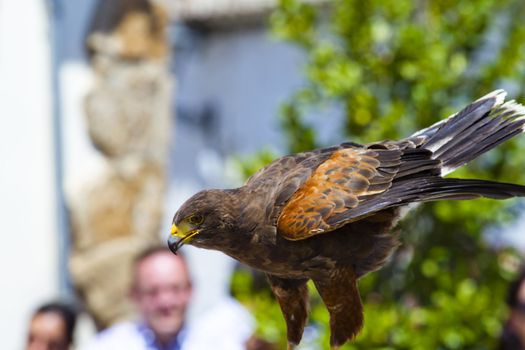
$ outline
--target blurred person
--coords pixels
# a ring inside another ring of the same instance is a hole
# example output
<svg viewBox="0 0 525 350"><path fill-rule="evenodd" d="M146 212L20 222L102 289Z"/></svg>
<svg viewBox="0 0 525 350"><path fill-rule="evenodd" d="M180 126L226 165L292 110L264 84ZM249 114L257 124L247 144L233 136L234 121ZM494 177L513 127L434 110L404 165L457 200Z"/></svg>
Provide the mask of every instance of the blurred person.
<svg viewBox="0 0 525 350"><path fill-rule="evenodd" d="M76 311L70 306L62 303L52 302L40 306L33 314L30 320L25 350L69 350L73 342L73 337L76 321Z"/></svg>
<svg viewBox="0 0 525 350"><path fill-rule="evenodd" d="M139 314L139 319L134 322L125 322L117 324L101 332L88 346L89 350L116 349L140 350L145 349L167 349L171 350L180 349L186 332L184 321L185 315L192 293L192 287L186 263L182 255L174 255L163 247L155 247L146 250L135 259L132 269L132 281L130 296Z"/></svg>
<svg viewBox="0 0 525 350"><path fill-rule="evenodd" d="M186 313L192 294L192 285L186 261L182 254L174 255L165 247L155 247L147 250L136 259L133 268L133 278L130 296L140 316L137 321L119 323L99 333L88 345L86 350L111 350L115 349L138 350L199 350L208 349L202 345L209 342L213 349L235 350L245 348L245 343L253 329L246 320L251 321L251 316L237 302L234 306L224 302L218 307L212 307L205 316L189 324L186 320Z"/></svg>
<svg viewBox="0 0 525 350"><path fill-rule="evenodd" d="M516 280L509 286L509 290L506 302L509 308L509 315L503 329L502 336L501 334L499 349L502 350L525 350L525 267Z"/></svg>

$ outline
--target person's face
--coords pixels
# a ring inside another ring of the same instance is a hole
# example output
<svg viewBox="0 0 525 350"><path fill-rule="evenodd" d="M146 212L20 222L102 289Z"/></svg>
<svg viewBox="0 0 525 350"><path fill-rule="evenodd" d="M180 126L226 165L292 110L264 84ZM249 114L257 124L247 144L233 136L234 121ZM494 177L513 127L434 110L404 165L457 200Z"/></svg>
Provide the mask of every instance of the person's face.
<svg viewBox="0 0 525 350"><path fill-rule="evenodd" d="M66 337L66 328L63 320L58 314L51 312L45 312L43 313L37 314L31 319L28 336L26 350L64 350L68 349L68 343Z"/></svg>
<svg viewBox="0 0 525 350"><path fill-rule="evenodd" d="M155 333L159 340L163 341L167 341L176 334L180 330L191 295L191 285L186 267L181 258L168 252L159 252L143 260L136 268L135 281L135 285L133 289L132 296L145 321Z"/></svg>

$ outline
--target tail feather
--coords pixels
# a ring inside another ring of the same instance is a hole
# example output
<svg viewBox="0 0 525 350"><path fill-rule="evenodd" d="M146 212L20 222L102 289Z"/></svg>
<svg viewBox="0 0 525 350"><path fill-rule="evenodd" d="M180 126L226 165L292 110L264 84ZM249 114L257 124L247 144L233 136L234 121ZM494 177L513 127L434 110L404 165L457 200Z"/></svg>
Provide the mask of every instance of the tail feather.
<svg viewBox="0 0 525 350"><path fill-rule="evenodd" d="M470 199L482 197L496 199L506 199L514 197L521 197L525 196L525 186L513 184L473 179L439 178L433 178L419 188L421 192L420 197L415 200L420 201L432 201L444 199ZM407 190L407 196L410 197L411 190ZM401 185L400 190L403 191Z"/></svg>
<svg viewBox="0 0 525 350"><path fill-rule="evenodd" d="M444 176L507 140L525 131L525 107L513 101L505 101L506 91L497 90L474 102L452 116L397 142L389 141L371 145L371 150L375 147L390 150L402 150L401 158L395 171L390 173L391 187L384 191L364 198L357 206L331 216L325 221L328 225L339 227L343 224L356 221L388 208L397 207L406 208L415 203L443 200L463 200L483 197L495 199L506 199L514 197L525 197L525 186L513 184L473 179L444 178ZM388 173L388 167L396 160L381 161L380 172ZM398 152L391 151L383 153L398 156Z"/></svg>
<svg viewBox="0 0 525 350"><path fill-rule="evenodd" d="M432 158L442 161L442 176L447 174L516 135L525 131L525 107L513 101L504 102L506 92L502 90L496 90L469 105L456 114L414 134L410 138L425 138L421 146L433 152Z"/></svg>
<svg viewBox="0 0 525 350"><path fill-rule="evenodd" d="M506 92L502 90L496 90L472 103L465 107L464 109L448 118L437 123L428 128L416 133L416 135L424 135L430 138L425 143L425 147L433 152L437 152L447 143L458 135L462 133L485 116L487 112L491 110L495 106L500 105L505 100Z"/></svg>
<svg viewBox="0 0 525 350"><path fill-rule="evenodd" d="M372 213L391 207L401 207L416 202L426 202L442 200L465 200L478 198L482 197L494 199L506 199L514 197L525 197L525 186L513 184L490 181L469 179L443 178L436 176L423 178L406 180L397 182L393 187L380 196L371 199L364 202L357 207L342 213L334 215L326 222L331 225L336 225L341 222L356 221Z"/></svg>
<svg viewBox="0 0 525 350"><path fill-rule="evenodd" d="M478 147L463 147L462 151L454 155L452 151L442 156L443 162L443 167L453 170L473 159L474 159L487 152L498 145L511 138L523 132L523 125L525 120L521 119L505 126L501 126L498 130L494 130L492 134L491 132L484 133L483 138L477 137L479 141L474 144Z"/></svg>

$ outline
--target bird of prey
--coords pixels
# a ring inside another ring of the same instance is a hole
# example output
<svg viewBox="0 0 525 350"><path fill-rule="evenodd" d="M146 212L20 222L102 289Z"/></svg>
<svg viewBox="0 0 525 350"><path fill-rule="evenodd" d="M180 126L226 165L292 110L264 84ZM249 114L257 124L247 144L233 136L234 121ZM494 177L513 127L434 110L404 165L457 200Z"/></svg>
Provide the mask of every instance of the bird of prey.
<svg viewBox="0 0 525 350"><path fill-rule="evenodd" d="M173 253L186 242L198 247L218 250L266 274L272 290L281 308L287 327L288 349L292 349L300 342L308 316L309 303L306 281L312 280L329 312L331 349L336 349L356 336L363 324L363 309L356 281L362 276L381 267L398 245L397 237L389 232L413 203L443 200L462 200L483 197L502 199L525 195L525 186L483 180L450 178L444 176L524 130L525 120L525 107L513 101L505 101L506 91L497 90L472 103L454 115L399 141L382 141L362 145L350 142L331 147L285 156L260 169L242 187L224 190L213 189L199 192L182 205L174 217L168 244Z"/></svg>

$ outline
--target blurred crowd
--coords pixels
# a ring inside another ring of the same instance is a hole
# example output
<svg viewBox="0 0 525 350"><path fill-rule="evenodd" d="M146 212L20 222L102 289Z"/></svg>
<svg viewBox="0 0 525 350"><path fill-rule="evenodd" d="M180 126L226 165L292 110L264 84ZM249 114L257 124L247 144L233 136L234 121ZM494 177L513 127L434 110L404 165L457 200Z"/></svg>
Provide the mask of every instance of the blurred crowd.
<svg viewBox="0 0 525 350"><path fill-rule="evenodd" d="M135 259L132 271L133 275L129 295L137 310L137 318L118 323L97 333L82 347L74 347L74 336L78 309L73 305L62 302L49 302L38 307L33 313L29 321L27 329L26 350L69 350L73 348L84 350L109 350L116 349L139 350L200 350L207 349L230 350L265 350L276 349L276 345L254 336L255 325L252 315L239 303L231 297L220 302L203 315L192 322L187 322L187 308L191 301L193 288L185 257L181 254L175 255L164 247L159 246L146 249ZM525 268L509 288L507 302L509 310L507 319L503 325L499 343L499 350L525 350Z"/></svg>
<svg viewBox="0 0 525 350"><path fill-rule="evenodd" d="M231 297L217 303L210 310L191 322L187 322L187 309L191 301L193 289L186 260L182 254L175 255L162 246L145 249L135 260L132 269L132 283L128 294L137 310L137 319L123 321L101 331L80 348L84 350L107 350L116 349L139 350L198 350L207 349L230 350L256 350L273 349L274 345L254 336L254 321L251 314L239 303ZM37 308L30 319L27 333L26 350L64 350L73 348L77 310L70 304L59 302L50 302Z"/></svg>

